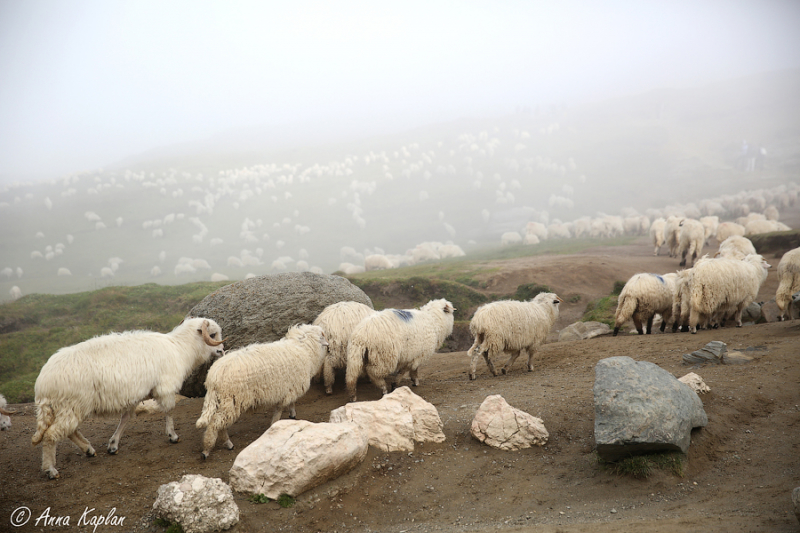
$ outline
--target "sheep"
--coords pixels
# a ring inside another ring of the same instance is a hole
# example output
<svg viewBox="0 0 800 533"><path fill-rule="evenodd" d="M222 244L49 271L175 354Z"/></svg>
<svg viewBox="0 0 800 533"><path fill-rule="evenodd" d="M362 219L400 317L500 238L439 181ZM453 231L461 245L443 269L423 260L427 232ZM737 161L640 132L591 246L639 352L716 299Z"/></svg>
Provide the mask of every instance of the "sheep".
<svg viewBox="0 0 800 533"><path fill-rule="evenodd" d="M672 332L676 332L680 326L682 332L689 331L688 325L690 312L690 290L693 270L693 269L679 270L676 275L673 292L673 302L671 315L673 319ZM700 263L699 259L696 263L696 265ZM707 255L703 257L707 260Z"/></svg>
<svg viewBox="0 0 800 533"><path fill-rule="evenodd" d="M653 221L650 227L649 233L654 245L654 256L658 256L661 247L665 242L665 237L664 233L666 221L664 218L659 217Z"/></svg>
<svg viewBox="0 0 800 533"><path fill-rule="evenodd" d="M221 327L211 319L189 317L167 334L145 331L129 331L101 336L58 350L45 364L35 382L35 396L37 415L37 429L31 440L34 446L43 443L42 469L51 480L60 476L55 466L57 442L69 437L87 456L95 456L95 450L78 429L80 422L91 415L107 415L122 414L118 427L108 442L108 453L117 453L122 432L140 401L149 398L155 399L166 414L166 432L171 443L179 442L170 413L175 404L175 396L187 376L197 367L206 362L213 356L222 355L224 351Z"/></svg>
<svg viewBox="0 0 800 533"><path fill-rule="evenodd" d="M365 271L391 269L392 267L391 261L384 255L380 254L374 254L366 256L365 261Z"/></svg>
<svg viewBox="0 0 800 533"><path fill-rule="evenodd" d="M705 229L699 221L691 219L683 219L679 225L681 227L679 241L679 254L681 258L680 266L685 266L687 261L687 255L691 257L692 264L694 264L695 260L702 250L705 243Z"/></svg>
<svg viewBox="0 0 800 533"><path fill-rule="evenodd" d="M719 242L721 242L733 235L744 236L745 234L745 227L733 222L723 222L719 224L716 237Z"/></svg>
<svg viewBox="0 0 800 533"><path fill-rule="evenodd" d="M387 309L369 316L362 320L354 329L351 335L347 351L346 383L350 401L357 401L357 380L364 370L372 382L385 394L389 393L386 378L391 377L393 387L407 370L415 387L419 385L418 370L425 358L435 352L452 332L455 307L446 299L430 300L423 308L409 310Z"/></svg>
<svg viewBox="0 0 800 533"><path fill-rule="evenodd" d="M351 333L362 320L376 312L373 308L359 302L347 301L332 304L328 306L318 315L312 324L322 327L329 344L328 351L323 364L323 377L326 393L330 395L333 391L333 384L335 380L335 369L346 368L347 360L347 348Z"/></svg>
<svg viewBox="0 0 800 533"><path fill-rule="evenodd" d="M719 227L719 217L711 215L702 217L699 220L703 226L705 231L705 235L704 236L706 242L711 238L716 236L718 225Z"/></svg>
<svg viewBox="0 0 800 533"><path fill-rule="evenodd" d="M269 426L279 420L284 409L290 407L291 417L295 418L294 403L309 390L312 377L321 370L328 344L321 327L312 325L296 325L289 328L283 339L270 343L256 343L233 351L217 361L209 369L205 383L207 391L201 415L196 423L196 428L206 428L203 438L202 449L202 459L208 458L218 438L224 439L223 446L230 450L234 447L226 431L245 411L263 406L274 410Z"/></svg>
<svg viewBox="0 0 800 533"><path fill-rule="evenodd" d="M719 250L717 256L725 258L737 259L741 260L748 255L757 253L752 243L748 238L742 236L734 235L729 237L720 243Z"/></svg>
<svg viewBox="0 0 800 533"><path fill-rule="evenodd" d="M9 291L12 300L17 300L21 298L23 294L21 290L18 286L14 285Z"/></svg>
<svg viewBox="0 0 800 533"><path fill-rule="evenodd" d="M10 416L17 411L11 411L7 409L7 402L4 396L0 393L0 430L4 431L12 426Z"/></svg>
<svg viewBox="0 0 800 533"><path fill-rule="evenodd" d="M727 315L733 312L738 327L742 326L741 313L756 297L760 288L767 276L767 270L770 266L760 255L752 254L741 260L719 258L699 263L694 267L690 287L690 306L689 329L694 334L699 323L707 321L716 313L723 313Z"/></svg>
<svg viewBox="0 0 800 533"><path fill-rule="evenodd" d="M639 273L631 277L621 291L615 316L615 326L613 336L617 335L622 325L632 318L637 331L640 335L644 333L642 324L644 318L646 322L647 334L651 334L654 316L658 313L662 316L661 331L663 332L672 315L674 290L677 274L671 273L662 275L647 273Z"/></svg>
<svg viewBox="0 0 800 533"><path fill-rule="evenodd" d="M477 361L482 353L492 375L497 376L492 360L500 353L509 351L513 353L501 370L505 375L521 353L527 350L528 356L527 368L529 372L533 370L533 358L538 347L546 338L559 315L558 304L564 301L553 293L540 293L528 302L505 300L485 304L478 308L470 322L469 329L475 340L467 353L471 358L471 362L469 378L475 381Z"/></svg>
<svg viewBox="0 0 800 533"><path fill-rule="evenodd" d="M780 312L778 319L782 321L786 319L787 313L789 318L793 320L792 303L794 299L793 293L800 291L800 248L796 248L785 253L781 259L778 266L778 271L779 285L777 289L775 301L779 308Z"/></svg>
<svg viewBox="0 0 800 533"><path fill-rule="evenodd" d="M745 235L750 235L774 232L777 231L785 231L789 228L784 224L777 222L764 219L764 220L757 219L749 222L745 225Z"/></svg>
<svg viewBox="0 0 800 533"><path fill-rule="evenodd" d="M504 232L501 237L501 244L504 245L520 244L522 241L522 236L517 232Z"/></svg>
<svg viewBox="0 0 800 533"><path fill-rule="evenodd" d="M665 242L669 250L669 257L677 257L677 252L679 244L679 237L681 218L675 216L671 216L667 218L664 229L664 234Z"/></svg>

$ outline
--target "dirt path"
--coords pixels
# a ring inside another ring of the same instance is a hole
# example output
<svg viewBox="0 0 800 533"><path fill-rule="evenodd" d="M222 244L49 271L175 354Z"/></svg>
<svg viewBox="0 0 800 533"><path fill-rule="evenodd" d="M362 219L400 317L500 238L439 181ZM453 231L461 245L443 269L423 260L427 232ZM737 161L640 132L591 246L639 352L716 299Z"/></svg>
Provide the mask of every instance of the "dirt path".
<svg viewBox="0 0 800 533"><path fill-rule="evenodd" d="M790 493L800 482L800 320L686 334L625 335L542 346L534 373L525 372L519 359L508 376L491 377L482 362L475 382L467 379L469 363L464 352L435 354L421 370L421 386L413 390L438 408L447 440L443 444L419 446L413 454L370 452L365 462L347 475L298 497L296 506L285 510L272 503L258 505L237 494L242 520L233 532L314 531L522 531L603 532L741 531L786 532L799 530L791 505ZM192 472L226 480L236 452L263 433L266 414L248 413L230 431L236 451L218 449L206 463L200 459L201 432L194 427L203 399L188 399L177 405L175 419L181 443L168 444L162 415L143 415L129 425L117 456L106 455L104 445L116 426L116 420L89 420L82 431L98 450L98 457L87 459L68 441L58 447L59 480L48 482L40 472L41 449L29 446L35 423L32 406L20 406L11 430L0 433L0 531L39 531L43 528L9 528L9 516L22 505L31 509L34 520L49 507L51 516L71 516L72 527L44 529L69 532L87 507L102 515L116 507L116 515L125 517L124 527L102 526L97 531L164 531L151 523L150 511L158 486ZM594 453L592 384L596 361L609 356L626 356L655 363L677 376L697 371L712 390L702 398L710 424L694 432L683 478L659 471L647 480L620 477L599 467ZM667 272L677 269L676 259L654 257L645 239L629 247L593 250L571 256L551 256L502 262L502 270L492 278L493 287L509 292L522 282L548 283L560 296L580 295L577 304L564 303L557 330L575 320L590 299L608 294L614 281L640 271ZM547 446L516 452L501 452L480 444L469 435L469 425L479 404L489 394L500 394L512 405L542 419L551 435ZM748 365L688 367L680 357L713 340L720 340L754 358ZM330 411L347 402L340 377L332 397L317 386L297 405L298 418L326 422ZM759 298L766 301L775 296L777 259ZM359 385L360 400L378 400L379 392L368 382Z"/></svg>

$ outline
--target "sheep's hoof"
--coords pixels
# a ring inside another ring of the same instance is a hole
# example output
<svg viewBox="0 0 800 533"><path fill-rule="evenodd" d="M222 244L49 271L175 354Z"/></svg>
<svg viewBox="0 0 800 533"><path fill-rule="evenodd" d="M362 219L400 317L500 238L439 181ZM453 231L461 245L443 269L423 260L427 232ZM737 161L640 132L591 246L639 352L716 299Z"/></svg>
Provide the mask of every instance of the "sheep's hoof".
<svg viewBox="0 0 800 533"><path fill-rule="evenodd" d="M173 439L173 437L169 437L169 442L174 444L180 442L180 437L176 435Z"/></svg>
<svg viewBox="0 0 800 533"><path fill-rule="evenodd" d="M118 447L116 446L109 446L107 450L108 454L112 455L116 455L118 451Z"/></svg>
<svg viewBox="0 0 800 533"><path fill-rule="evenodd" d="M501 371L503 375L506 375L507 374L507 370L506 368L502 368Z"/></svg>
<svg viewBox="0 0 800 533"><path fill-rule="evenodd" d="M332 389L326 389L326 394L328 395L332 395L333 393Z"/></svg>
<svg viewBox="0 0 800 533"><path fill-rule="evenodd" d="M86 455L88 457L95 457L96 455L96 453L94 449L93 448L89 448L88 450L87 448Z"/></svg>
<svg viewBox="0 0 800 533"><path fill-rule="evenodd" d="M289 418L293 420L296 420L297 419L296 415L290 415Z"/></svg>
<svg viewBox="0 0 800 533"><path fill-rule="evenodd" d="M58 472L55 468L52 468L45 471L45 472L49 480L50 479L51 480L60 478L60 474Z"/></svg>
<svg viewBox="0 0 800 533"><path fill-rule="evenodd" d="M201 453L201 458L204 460L208 459L208 458L210 454L204 451L202 452Z"/></svg>
<svg viewBox="0 0 800 533"><path fill-rule="evenodd" d="M476 380L476 375L474 374L470 374L469 376L469 380Z"/></svg>
<svg viewBox="0 0 800 533"><path fill-rule="evenodd" d="M224 443L224 447L229 450L233 450L234 448L234 446L232 442L228 441L229 442Z"/></svg>

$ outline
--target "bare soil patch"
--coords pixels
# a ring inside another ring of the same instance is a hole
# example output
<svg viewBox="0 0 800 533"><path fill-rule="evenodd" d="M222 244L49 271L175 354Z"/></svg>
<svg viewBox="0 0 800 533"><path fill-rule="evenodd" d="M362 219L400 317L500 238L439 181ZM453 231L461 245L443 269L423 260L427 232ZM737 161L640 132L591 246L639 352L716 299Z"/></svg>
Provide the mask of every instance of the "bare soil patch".
<svg viewBox="0 0 800 533"><path fill-rule="evenodd" d="M526 372L519 359L508 376L492 377L481 361L476 382L467 380L469 362L464 352L438 353L420 370L421 385L413 391L435 405L443 421L446 443L420 446L412 454L370 451L366 461L347 475L299 496L295 506L285 509L275 503L253 504L244 493L236 495L242 520L231 532L316 531L540 531L547 532L798 531L789 494L800 482L800 320L689 333L610 336L568 343L551 342L540 349L534 372ZM101 526L96 531L164 531L152 524L151 507L159 486L192 472L226 480L236 453L264 432L267 414L247 413L229 431L236 450L217 449L207 462L200 458L201 431L194 427L203 399L181 401L174 413L181 443L168 444L162 415L142 415L129 425L116 456L105 454L105 443L114 431L116 420L93 419L83 423L82 432L98 450L97 458L86 458L68 441L58 445L59 480L48 481L40 471L41 449L29 445L35 424L32 405L18 405L11 430L0 433L0 531L91 531L93 527L75 527L85 509L96 509L88 515L106 515L113 507L125 519L123 527ZM621 355L655 363L678 377L694 370L712 389L702 398L709 420L708 426L694 431L683 477L659 471L645 481L616 475L598 465L594 451L592 390L595 363L602 358ZM573 255L533 257L492 263L501 269L485 280L490 290L509 293L522 283L546 283L565 300L556 330L580 318L589 300L608 295L614 282L643 271L662 273L676 270L678 260L654 255L644 237L630 247L600 248ZM469 425L479 404L490 394L501 394L510 404L543 419L550 434L548 445L518 452L500 452L479 443L469 435ZM691 367L682 363L681 357L713 340L720 340L754 358L749 364ZM326 422L331 410L347 402L341 377L331 397L317 384L297 405L298 418ZM36 528L31 525L48 507L50 516L70 516L71 527ZM10 527L11 512L23 506L30 508L34 519L22 528ZM777 286L776 259L758 300L772 300ZM369 383L361 383L358 390L361 400L378 400L379 392Z"/></svg>

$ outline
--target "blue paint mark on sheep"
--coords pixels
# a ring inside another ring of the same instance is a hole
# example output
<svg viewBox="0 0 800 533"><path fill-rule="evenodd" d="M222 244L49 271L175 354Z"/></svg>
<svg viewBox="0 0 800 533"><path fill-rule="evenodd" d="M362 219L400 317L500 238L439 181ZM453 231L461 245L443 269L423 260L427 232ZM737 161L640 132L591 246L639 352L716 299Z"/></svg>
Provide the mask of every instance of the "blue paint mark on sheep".
<svg viewBox="0 0 800 533"><path fill-rule="evenodd" d="M664 279L661 275L655 274L650 274L656 277L662 284L665 284L665 280Z"/></svg>
<svg viewBox="0 0 800 533"><path fill-rule="evenodd" d="M393 312L402 320L406 322L409 322L413 317L412 313L410 311L404 310L392 309Z"/></svg>

